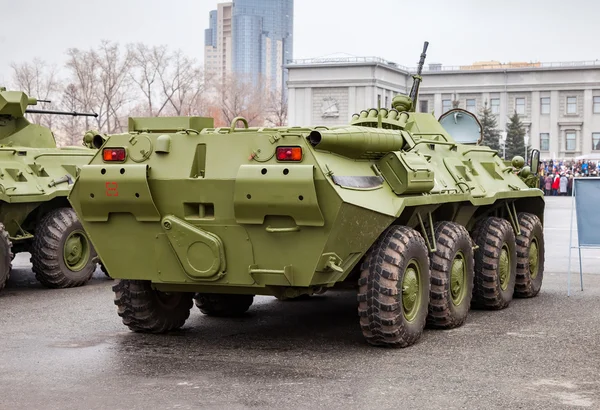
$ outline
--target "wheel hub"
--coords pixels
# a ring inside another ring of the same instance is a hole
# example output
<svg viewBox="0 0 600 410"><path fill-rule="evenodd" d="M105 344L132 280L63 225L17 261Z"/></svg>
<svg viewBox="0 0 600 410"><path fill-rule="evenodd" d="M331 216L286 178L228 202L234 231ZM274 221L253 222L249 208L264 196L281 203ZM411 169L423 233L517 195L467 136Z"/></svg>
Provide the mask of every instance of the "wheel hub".
<svg viewBox="0 0 600 410"><path fill-rule="evenodd" d="M529 264L529 268L530 276L533 280L537 277L539 269L539 250L536 238L534 239L530 245L528 258Z"/></svg>
<svg viewBox="0 0 600 410"><path fill-rule="evenodd" d="M404 318L408 321L413 321L417 315L419 310L421 295L421 287L422 285L420 280L419 269L415 261L411 261L408 265L403 276L402 287L402 302Z"/></svg>
<svg viewBox="0 0 600 410"><path fill-rule="evenodd" d="M505 243L501 250L499 261L499 268L500 286L502 290L506 290L508 288L508 284L510 279L511 272L510 271L510 259L508 247Z"/></svg>
<svg viewBox="0 0 600 410"><path fill-rule="evenodd" d="M64 262L69 269L73 271L78 271L84 268L88 261L90 254L90 246L86 235L81 231L74 231L69 235L65 241L63 249L63 258Z"/></svg>
<svg viewBox="0 0 600 410"><path fill-rule="evenodd" d="M451 271L450 284L450 288L451 296L453 304L457 306L461 304L464 299L466 293L466 289L465 285L467 280L467 275L466 266L462 252L458 252L453 261Z"/></svg>

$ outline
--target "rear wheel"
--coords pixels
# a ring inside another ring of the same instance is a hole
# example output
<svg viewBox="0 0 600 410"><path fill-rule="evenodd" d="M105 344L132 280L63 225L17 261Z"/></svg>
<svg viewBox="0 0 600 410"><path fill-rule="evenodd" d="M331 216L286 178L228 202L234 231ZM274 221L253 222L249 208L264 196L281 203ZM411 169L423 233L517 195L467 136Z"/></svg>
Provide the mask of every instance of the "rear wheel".
<svg viewBox="0 0 600 410"><path fill-rule="evenodd" d="M422 237L416 230L403 226L392 226L385 231L367 253L359 281L358 310L362 332L369 344L394 347L404 347L414 344L420 337L425 325L428 309L430 283L428 250Z"/></svg>
<svg viewBox="0 0 600 410"><path fill-rule="evenodd" d="M211 316L222 317L234 317L243 315L249 309L253 302L254 295L236 294L210 294L198 293L194 298L196 306L198 307L203 314Z"/></svg>
<svg viewBox="0 0 600 410"><path fill-rule="evenodd" d="M542 286L544 266L544 244L543 227L540 220L536 215L529 213L519 213L518 218L521 234L516 237L517 261L517 269L514 296L527 298L536 296L539 292Z"/></svg>
<svg viewBox="0 0 600 410"><path fill-rule="evenodd" d="M430 265L431 285L429 307L429 313L427 319L427 325L432 328L448 329L460 326L465 322L470 308L473 288L474 264L472 242L468 232L464 227L458 224L444 221L436 223L434 227L436 247L436 252L430 254Z"/></svg>
<svg viewBox="0 0 600 410"><path fill-rule="evenodd" d="M12 265L11 266L11 262L14 257L12 250L12 244L9 238L9 235L2 223L0 223L0 291L4 288L9 278Z"/></svg>
<svg viewBox="0 0 600 410"><path fill-rule="evenodd" d="M189 316L192 305L193 293L176 292L172 293L166 293L153 289L150 281L136 280L118 280L112 288L115 293L114 303L118 308L118 314L122 319L123 323L133 331L149 333L164 333L182 327Z"/></svg>
<svg viewBox="0 0 600 410"><path fill-rule="evenodd" d="M36 273L36 278L44 285L51 288L63 288L74 287L83 285L90 280L96 268L94 260L96 253L73 209L64 207L55 209L47 213L41 220L35 232L35 236L31 251L32 270Z"/></svg>
<svg viewBox="0 0 600 410"><path fill-rule="evenodd" d="M515 286L517 262L515 236L511 225L507 220L495 217L489 217L480 221L476 226L472 234L474 242L478 247L475 253L475 273L472 306L477 308L492 309L502 309L507 307L512 299Z"/></svg>

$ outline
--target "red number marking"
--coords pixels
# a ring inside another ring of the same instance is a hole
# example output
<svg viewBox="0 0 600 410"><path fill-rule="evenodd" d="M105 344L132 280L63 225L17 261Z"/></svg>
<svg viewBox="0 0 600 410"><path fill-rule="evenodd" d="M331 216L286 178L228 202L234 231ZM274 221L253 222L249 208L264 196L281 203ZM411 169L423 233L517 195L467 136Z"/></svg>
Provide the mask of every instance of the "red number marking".
<svg viewBox="0 0 600 410"><path fill-rule="evenodd" d="M106 196L111 196L115 197L118 196L118 186L117 182L108 182L108 180L105 184L106 188Z"/></svg>

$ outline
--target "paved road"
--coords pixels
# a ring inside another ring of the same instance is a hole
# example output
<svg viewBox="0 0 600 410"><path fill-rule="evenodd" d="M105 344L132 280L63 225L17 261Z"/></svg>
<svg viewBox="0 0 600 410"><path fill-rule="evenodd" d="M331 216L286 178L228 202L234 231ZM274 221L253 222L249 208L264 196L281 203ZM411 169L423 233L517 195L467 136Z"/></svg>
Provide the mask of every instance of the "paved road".
<svg viewBox="0 0 600 410"><path fill-rule="evenodd" d="M112 303L111 283L99 270L90 284L80 289L46 290L35 282L24 254L14 260L17 267L7 289L0 293L0 324L2 348L0 352L0 409L176 409L317 408L372 409L405 408L432 409L531 409L600 408L600 267L593 261L600 257L599 251L586 251L584 292L579 291L575 274L571 298L566 295L567 277L562 270L568 258L568 198L549 198L547 214L547 274L539 298L514 301L508 309L497 312L472 311L465 326L451 331L426 330L419 343L407 349L393 350L366 346L357 323L355 295L349 293L325 294L312 300L282 303L267 297L257 297L246 319L208 319L195 309L183 330L167 336L137 335L123 327Z"/></svg>

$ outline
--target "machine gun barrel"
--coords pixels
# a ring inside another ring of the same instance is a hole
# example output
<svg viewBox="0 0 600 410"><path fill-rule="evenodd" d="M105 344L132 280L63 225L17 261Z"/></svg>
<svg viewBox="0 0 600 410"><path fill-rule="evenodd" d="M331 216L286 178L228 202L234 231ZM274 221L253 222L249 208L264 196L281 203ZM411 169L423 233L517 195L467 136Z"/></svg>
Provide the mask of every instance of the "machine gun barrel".
<svg viewBox="0 0 600 410"><path fill-rule="evenodd" d="M429 43L425 40L422 53L421 53L416 75L413 76L414 82L410 93L410 97L413 102L413 106L412 110L415 111L418 96L418 92L420 84L422 80L421 75L425 61L426 57L426 53Z"/></svg>
<svg viewBox="0 0 600 410"><path fill-rule="evenodd" d="M73 111L73 112L60 111L44 110L28 109L24 112L26 113L39 114L49 114L62 115L81 116L98 117L98 114L94 113L81 113Z"/></svg>

